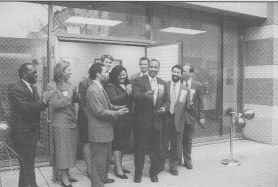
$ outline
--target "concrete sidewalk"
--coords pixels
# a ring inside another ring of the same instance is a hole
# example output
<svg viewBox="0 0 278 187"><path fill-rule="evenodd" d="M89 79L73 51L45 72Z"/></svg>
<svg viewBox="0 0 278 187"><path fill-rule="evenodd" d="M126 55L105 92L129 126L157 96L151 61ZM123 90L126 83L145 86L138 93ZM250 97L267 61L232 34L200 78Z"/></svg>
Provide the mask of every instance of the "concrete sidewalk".
<svg viewBox="0 0 278 187"><path fill-rule="evenodd" d="M158 175L159 181L158 183L152 183L148 175L149 164L149 160L148 156L145 166L141 183L133 183L134 172L133 155L126 155L124 158L124 166L128 169L132 171L132 173L127 175L129 178L125 180L115 177L113 170L114 165L110 167L109 177L115 179L115 183L105 185L105 186L122 187L149 187L147 186L156 187L154 186L161 187L165 186L178 187L254 187L258 186L263 187L278 187L278 146L273 146L254 142L246 140L238 140L234 142L234 158L241 161L241 166L228 166L221 164L221 160L229 158L230 149L228 141L216 144L202 145L197 145L193 147L193 170L188 170L182 166L178 167L179 172L179 176L174 176L169 173L168 161L166 164L165 170ZM46 167L36 168L36 172L37 182L40 187L61 187L60 183L52 183L52 167ZM76 168L71 169L71 174L79 181L76 183L72 183L73 187L90 187L90 181L86 176L84 172L84 162L78 163ZM18 170L14 170L10 171L1 172L2 187L18 187Z"/></svg>

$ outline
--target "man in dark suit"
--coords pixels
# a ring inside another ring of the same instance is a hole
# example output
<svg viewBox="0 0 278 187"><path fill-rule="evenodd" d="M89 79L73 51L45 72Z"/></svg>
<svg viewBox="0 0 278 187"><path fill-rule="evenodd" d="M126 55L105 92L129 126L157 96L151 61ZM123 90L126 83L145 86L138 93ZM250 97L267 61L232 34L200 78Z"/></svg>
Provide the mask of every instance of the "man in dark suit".
<svg viewBox="0 0 278 187"><path fill-rule="evenodd" d="M139 62L140 72L131 76L130 79L130 83L133 84L134 79L140 77L145 76L143 75L147 75L148 71L148 67L149 59L147 57L143 57L141 58L140 58Z"/></svg>
<svg viewBox="0 0 278 187"><path fill-rule="evenodd" d="M186 106L185 120L186 118L183 133L183 140L182 144L183 146L183 150L184 166L188 169L193 169L192 162L191 154L192 146L192 141L194 133L195 125L196 121L202 128L204 128L205 120L205 115L203 99L202 84L192 79L192 77L194 73L194 69L193 67L189 65L185 65L184 67L183 65L183 84L187 86L190 90L190 102L188 106L187 108Z"/></svg>
<svg viewBox="0 0 278 187"><path fill-rule="evenodd" d="M90 155L91 159L90 165L90 169L91 187L103 187L107 183L113 183L115 179L108 179L108 171L110 166L111 148L111 143L113 139L113 122L117 120L119 115L123 115L129 112L129 110L123 106L115 106L111 104L105 91L102 85L107 82L108 75L108 71L105 65L101 63L96 63L91 66L90 71L90 78L94 81L89 87L86 94L86 102L88 121L88 129L91 153Z"/></svg>
<svg viewBox="0 0 278 187"><path fill-rule="evenodd" d="M40 112L46 108L48 104L50 97L54 94L53 91L48 91L43 94L43 99L40 99L37 90L34 86L37 76L37 72L31 63L24 63L19 69L19 74L20 80L17 82L11 85L9 92L9 100L11 107L11 139L13 143L15 150L19 157L18 158L20 167L19 182L19 187L37 187L34 168L34 163L36 148L36 144L40 137Z"/></svg>
<svg viewBox="0 0 278 187"><path fill-rule="evenodd" d="M159 168L161 160L161 153L162 149L161 144L161 132L163 123L165 123L165 117L166 119L165 111L169 109L170 101L169 97L166 90L167 90L166 82L156 77L158 73L160 68L160 64L158 60L153 59L149 61L148 68L148 75L143 76L135 79L133 85L132 92L135 103L135 108L134 113L136 123L134 126L134 150L135 173L134 182L137 183L141 182L142 171L144 166L144 160L147 146L150 146L150 167L149 172L152 182L158 182L158 178L157 176L160 171Z"/></svg>
<svg viewBox="0 0 278 187"><path fill-rule="evenodd" d="M178 175L178 172L177 167L181 159L182 151L182 143L185 120L185 117L186 107L189 103L190 102L189 97L190 96L189 89L185 85L181 84L180 80L183 73L183 68L179 65L175 65L172 69L172 80L168 82L167 83L167 91L170 96L170 98L171 102L169 111L167 111L168 117L168 123L170 139L171 144L170 148L169 161L170 169L170 173L174 175Z"/></svg>

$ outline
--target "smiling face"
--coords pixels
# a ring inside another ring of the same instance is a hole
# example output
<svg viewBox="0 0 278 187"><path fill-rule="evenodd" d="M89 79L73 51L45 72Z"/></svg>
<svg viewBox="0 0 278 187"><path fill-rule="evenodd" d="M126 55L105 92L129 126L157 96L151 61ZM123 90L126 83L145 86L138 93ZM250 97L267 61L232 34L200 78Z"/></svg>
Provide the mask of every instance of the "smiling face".
<svg viewBox="0 0 278 187"><path fill-rule="evenodd" d="M71 72L71 67L69 66L64 70L63 75L63 77L65 80L69 80L72 73Z"/></svg>
<svg viewBox="0 0 278 187"><path fill-rule="evenodd" d="M182 75L181 72L181 70L177 68L173 68L172 73L172 78L173 82L178 82L180 79Z"/></svg>
<svg viewBox="0 0 278 187"><path fill-rule="evenodd" d="M152 78L156 77L157 73L158 74L160 67L160 65L158 61L152 60L149 62L148 70L149 74Z"/></svg>
<svg viewBox="0 0 278 187"><path fill-rule="evenodd" d="M31 65L27 65L27 69L23 77L23 79L27 82L31 84L35 84L37 80L37 72L35 68Z"/></svg>
<svg viewBox="0 0 278 187"><path fill-rule="evenodd" d="M107 58L105 58L103 62L103 63L107 68L108 72L111 68L111 65L113 61L111 59Z"/></svg>
<svg viewBox="0 0 278 187"><path fill-rule="evenodd" d="M140 69L142 73L146 73L148 69L148 60L141 60L139 64Z"/></svg>
<svg viewBox="0 0 278 187"><path fill-rule="evenodd" d="M184 80L189 80L192 75L192 73L190 73L190 66L186 65L184 66L183 67L183 76L182 76Z"/></svg>
<svg viewBox="0 0 278 187"><path fill-rule="evenodd" d="M121 84L123 84L126 79L127 75L125 70L122 70L122 71L118 77L118 82Z"/></svg>

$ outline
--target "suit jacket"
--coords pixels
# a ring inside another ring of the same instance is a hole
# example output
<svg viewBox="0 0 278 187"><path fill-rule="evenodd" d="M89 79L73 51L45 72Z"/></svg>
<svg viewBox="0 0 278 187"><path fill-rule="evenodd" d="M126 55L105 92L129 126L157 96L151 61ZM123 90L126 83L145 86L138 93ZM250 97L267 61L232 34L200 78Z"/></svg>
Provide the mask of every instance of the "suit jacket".
<svg viewBox="0 0 278 187"><path fill-rule="evenodd" d="M89 77L80 82L78 88L78 92L80 96L79 108L78 112L78 116L77 123L78 125L82 123L83 124L87 124L88 122L87 116L86 99L86 93L88 88L93 82L93 80Z"/></svg>
<svg viewBox="0 0 278 187"><path fill-rule="evenodd" d="M98 142L110 142L112 141L114 137L113 132L113 122L116 122L119 116L119 112L113 110L117 110L117 106L111 104L108 98L107 99L102 90L94 81L89 87L86 94L86 103L87 109L89 137L89 141ZM111 107L109 110L109 106Z"/></svg>
<svg viewBox="0 0 278 187"><path fill-rule="evenodd" d="M25 83L21 79L19 81L11 85L9 91L9 100L11 108L11 138L14 143L29 145L36 145L36 144L40 137L40 112L45 109L48 105L43 102L39 97L37 90L34 90L34 93L31 92Z"/></svg>
<svg viewBox="0 0 278 187"><path fill-rule="evenodd" d="M110 84L107 84L105 89L109 98L111 103L114 105L119 105L121 106L126 105L130 112L132 109L132 99L131 95L128 95L124 89L118 85L113 84L109 83ZM126 128L131 125L131 119L132 117L131 112L127 113L127 114L120 116L119 117L117 121L114 125L114 127L119 128Z"/></svg>
<svg viewBox="0 0 278 187"><path fill-rule="evenodd" d="M203 97L202 86L200 82L193 80L192 80L190 89L190 93L192 97L191 99L192 99L193 104L191 107L187 107L186 110L185 117L186 115L186 122L189 124L195 124L197 119L198 124L200 119L205 119L205 115ZM184 80L184 84L185 86L185 82Z"/></svg>
<svg viewBox="0 0 278 187"><path fill-rule="evenodd" d="M135 74L130 77L130 82L132 86L133 84L133 83L136 78L140 77L140 72L136 74Z"/></svg>
<svg viewBox="0 0 278 187"><path fill-rule="evenodd" d="M143 76L135 79L133 85L132 90L133 100L135 103L135 107L134 111L135 121L137 121L136 125L146 129L150 128L154 125L155 129L157 130L161 130L162 128L162 122L166 122L165 121L167 115L165 113L163 114L158 114L156 111L162 107L165 107L166 110L169 110L170 102L169 96L167 90L167 86L166 82L159 78L157 78L157 80L158 84L163 86L163 90L159 90L156 102L154 105L153 99L149 99L145 97L145 92L151 90L151 85L149 81L149 79L147 75Z"/></svg>
<svg viewBox="0 0 278 187"><path fill-rule="evenodd" d="M78 93L73 91L71 88L70 84L68 84L66 90L61 90L53 80L52 82L48 83L47 87L48 91L50 89L54 90L55 94L55 95L50 98L50 102L49 103L51 110L51 123L53 127L66 128L76 128L76 114L75 110L74 103L78 103L80 101L80 97Z"/></svg>
<svg viewBox="0 0 278 187"><path fill-rule="evenodd" d="M174 119L176 131L179 132L184 130L185 119L186 113L186 107L190 101L190 89L181 83L178 91L178 95L174 108L174 115L175 113ZM171 81L168 81L167 84L167 90L169 97L171 94ZM167 112L170 114L170 113L168 110Z"/></svg>

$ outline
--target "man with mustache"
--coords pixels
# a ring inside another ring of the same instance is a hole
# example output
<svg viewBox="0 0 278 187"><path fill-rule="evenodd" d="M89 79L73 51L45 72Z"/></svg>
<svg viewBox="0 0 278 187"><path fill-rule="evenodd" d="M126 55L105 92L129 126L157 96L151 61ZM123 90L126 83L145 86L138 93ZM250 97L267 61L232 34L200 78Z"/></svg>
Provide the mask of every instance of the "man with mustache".
<svg viewBox="0 0 278 187"><path fill-rule="evenodd" d="M135 79L133 83L132 93L135 104L134 115L135 119L134 130L134 154L135 172L134 183L141 183L142 172L144 167L144 160L146 152L147 147L150 147L150 167L149 171L150 177L152 182L158 182L158 178L157 176L160 171L159 167L161 162L161 133L163 124L166 118L165 111L169 109L170 102L168 94L166 90L167 89L166 82L157 77L160 67L160 63L157 59L153 59L149 61L148 68L148 74L141 77Z"/></svg>
<svg viewBox="0 0 278 187"><path fill-rule="evenodd" d="M40 99L36 88L34 85L36 82L37 76L37 72L31 63L24 63L19 69L19 74L20 80L10 86L9 95L9 100L11 107L11 139L18 157L20 167L19 182L18 186L21 187L37 187L37 186L34 168L34 162L36 149L36 145L40 137L40 115L41 111L48 107L48 103L51 96L52 97L54 93L53 91L48 91L43 94L43 99Z"/></svg>

